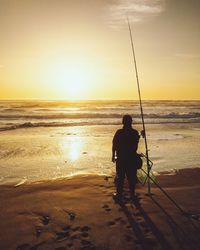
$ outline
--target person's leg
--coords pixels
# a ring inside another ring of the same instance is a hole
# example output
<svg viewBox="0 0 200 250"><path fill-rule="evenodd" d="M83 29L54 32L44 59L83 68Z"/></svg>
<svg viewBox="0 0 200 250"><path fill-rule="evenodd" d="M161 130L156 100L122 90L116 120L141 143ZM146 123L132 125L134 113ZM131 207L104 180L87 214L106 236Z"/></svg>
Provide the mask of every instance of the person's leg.
<svg viewBox="0 0 200 250"><path fill-rule="evenodd" d="M125 173L124 166L118 162L116 162L116 180L115 178L116 183L116 187L117 195L122 196L123 192L123 187L124 183Z"/></svg>
<svg viewBox="0 0 200 250"><path fill-rule="evenodd" d="M126 170L127 179L128 179L130 193L131 197L135 197L135 188L137 180L137 169L134 169L133 166L128 166Z"/></svg>

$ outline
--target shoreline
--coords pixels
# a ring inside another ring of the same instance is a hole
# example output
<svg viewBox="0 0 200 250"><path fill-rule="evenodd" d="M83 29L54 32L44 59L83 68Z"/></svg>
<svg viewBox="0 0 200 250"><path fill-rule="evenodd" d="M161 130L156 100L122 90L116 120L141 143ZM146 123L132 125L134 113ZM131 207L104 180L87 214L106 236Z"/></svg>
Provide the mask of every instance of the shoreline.
<svg viewBox="0 0 200 250"><path fill-rule="evenodd" d="M56 123L53 121L49 123L41 122L26 122L9 126L4 127L0 127L0 133L18 130L28 129L41 128L65 128L82 127L86 127L105 126L121 126L121 122L117 122L113 123L107 122L99 124L100 123L94 123L82 122L78 123L74 122L70 123L65 123L59 122L61 123ZM172 121L163 121L151 122L147 121L144 123L148 126L171 125L171 126L184 125L188 125L186 124L193 125L199 125L200 121L194 121L196 120L188 121L181 120L176 121L174 120ZM138 121L134 123L137 126L141 126L141 123L142 122ZM82 118L76 118L77 120ZM168 119L166 118L162 118L166 120ZM121 116L117 118L119 119ZM180 118L178 119L182 119L184 118ZM62 118L65 119L67 118Z"/></svg>
<svg viewBox="0 0 200 250"><path fill-rule="evenodd" d="M146 196L147 188L140 185L136 188L139 200L139 205L132 204L129 199L129 193L127 187L127 183L125 183L125 191L126 203L122 206L114 202L112 198L112 193L116 190L113 181L113 176L86 175L40 182L36 182L15 187L7 185L1 185L0 200L0 249L36 249L40 250L47 249L57 249L61 250L68 249L100 249L104 250L111 249L182 249L198 249L200 245L198 236L200 227L200 221L191 219L182 215L178 210L157 188L152 185L152 191L154 194L151 198ZM159 183L179 204L185 210L196 214L200 214L200 199L199 195L200 187L199 183L200 175L200 168L193 169L184 169L179 171L174 175L170 175L166 172L156 177Z"/></svg>
<svg viewBox="0 0 200 250"><path fill-rule="evenodd" d="M86 126L88 127L58 128L48 128L38 129L40 128L25 129L18 131L9 131L9 133L1 133L1 155L0 159L1 171L0 185L5 184L17 184L23 181L35 181L45 179L57 178L75 174L78 172L81 174L89 173L106 174L110 174L115 171L115 167L111 161L111 145L113 134L120 127L118 126L103 127L101 126ZM148 138L150 151L149 155L154 164L153 170L157 171L187 168L188 166L195 167L199 167L200 156L198 153L200 139L199 130L199 124L191 127L183 124L177 127L174 125L156 125L148 127ZM142 139L139 145L138 152L144 152L144 142ZM137 125L135 129L141 130Z"/></svg>
<svg viewBox="0 0 200 250"><path fill-rule="evenodd" d="M198 168L193 168L174 169L167 171L153 171L153 174L158 182L162 182L162 185L166 187L167 186L172 186L174 187L178 185L182 185L193 186L194 182L197 183L200 178L200 167ZM92 173L78 174L68 175L70 176L59 177L51 179L43 179L39 180L27 181L27 179L23 179L17 183L0 184L0 188L3 187L14 187L16 188L20 186L29 185L38 185L50 182L50 183L62 181L67 181L74 178L85 178L89 177L94 176L105 178L113 178L115 171L113 171L113 176L111 173L110 175L106 174L96 174ZM186 178L187 174L190 174L188 175L194 179L190 179ZM151 186L154 186L153 182ZM182 178L181 180L179 179Z"/></svg>

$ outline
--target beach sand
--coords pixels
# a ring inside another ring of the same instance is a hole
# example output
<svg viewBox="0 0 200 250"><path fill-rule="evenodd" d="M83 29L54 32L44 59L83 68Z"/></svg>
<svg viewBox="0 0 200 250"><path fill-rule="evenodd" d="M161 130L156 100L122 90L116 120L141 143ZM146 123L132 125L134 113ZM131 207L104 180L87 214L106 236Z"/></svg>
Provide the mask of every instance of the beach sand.
<svg viewBox="0 0 200 250"><path fill-rule="evenodd" d="M139 203L133 204L128 199L128 191L125 183L126 202L122 205L115 203L112 197L115 187L113 182L114 176L106 176L84 175L71 178L67 178L26 184L17 187L6 185L0 186L0 249L6 250L11 249L55 249L59 250L70 249L154 249L200 249L200 220L185 216L153 185L152 190L153 194L152 198L146 195L147 188L138 183L137 190ZM157 180L165 189L178 203L184 211L199 214L200 210L200 187L199 183L200 175L200 168L194 169L186 169L174 172L164 172L157 176Z"/></svg>

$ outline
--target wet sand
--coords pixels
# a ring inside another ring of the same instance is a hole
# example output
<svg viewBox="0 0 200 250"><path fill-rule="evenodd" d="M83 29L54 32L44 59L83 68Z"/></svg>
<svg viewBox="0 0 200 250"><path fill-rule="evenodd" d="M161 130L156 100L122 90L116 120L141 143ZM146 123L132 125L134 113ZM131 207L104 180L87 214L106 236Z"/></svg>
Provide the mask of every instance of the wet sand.
<svg viewBox="0 0 200 250"><path fill-rule="evenodd" d="M30 128L1 132L0 141L1 148L0 153L0 167L1 171L0 180L0 184L16 184L22 182L38 181L46 179L48 180L80 174L104 174L108 175L113 174L115 170L115 166L111 161L111 145L113 136L116 130L122 127L120 125L111 125L106 127L104 126L89 126L54 128ZM200 123L198 124L147 124L148 137L149 155L154 164L153 169L157 172L165 170L191 168L199 167L200 157L199 151L200 145ZM144 141L142 138L139 144L138 152L145 152ZM138 124L136 127L140 132L142 128Z"/></svg>
<svg viewBox="0 0 200 250"><path fill-rule="evenodd" d="M56 250L73 249L146 249L200 249L200 220L196 217L192 218L184 215L154 186L152 187L153 197L146 196L147 187L137 185L138 202L134 204L130 202L127 188L125 184L125 203L120 205L114 202L112 195L115 189L113 176L108 176L82 175L71 178L67 178L49 181L26 184L17 187L5 185L0 186L0 249L58 249ZM157 180L165 189L178 203L184 211L195 214L200 214L200 186L199 182L200 178L200 168L194 169L186 169L174 172L164 172L157 176Z"/></svg>

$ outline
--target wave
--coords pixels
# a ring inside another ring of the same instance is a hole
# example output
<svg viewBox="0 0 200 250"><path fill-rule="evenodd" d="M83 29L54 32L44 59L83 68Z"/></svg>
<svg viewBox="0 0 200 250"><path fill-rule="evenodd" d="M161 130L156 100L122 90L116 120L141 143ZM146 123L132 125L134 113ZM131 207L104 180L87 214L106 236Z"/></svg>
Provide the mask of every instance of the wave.
<svg viewBox="0 0 200 250"><path fill-rule="evenodd" d="M1 127L0 130L1 131L13 130L23 128L47 127L64 127L75 126L98 125L109 125L105 123L98 124L100 123L83 122L76 123L74 122L69 123L55 122L40 122L38 123L26 122L21 124L16 124L9 126ZM117 124L119 123L113 123L113 125Z"/></svg>
<svg viewBox="0 0 200 250"><path fill-rule="evenodd" d="M3 112L23 112L26 110L19 108L21 109L17 108L6 108L1 111Z"/></svg>
<svg viewBox="0 0 200 250"><path fill-rule="evenodd" d="M48 101L35 100L29 101L31 100L21 101L8 100L2 101L1 99L0 104L0 109L6 108L23 109L27 109L54 108L64 108L77 107L84 108L93 107L91 108L98 107L102 108L106 107L110 108L111 107L117 108L122 107L132 107L139 106L139 104L138 100L102 100L68 101L52 101L54 100ZM162 107L183 107L190 108L188 107L199 108L200 106L200 100L143 100L143 103L144 107L150 107L154 106L158 108L159 106Z"/></svg>
<svg viewBox="0 0 200 250"><path fill-rule="evenodd" d="M28 128L47 127L63 127L82 126L92 126L96 125L100 126L105 125L103 126L114 125L121 125L121 120L112 121L108 120L107 122L99 122L99 120L92 120L94 121L88 120L90 121L86 121L70 122L69 123L63 122L40 122L36 123L32 122L27 122L19 124L8 125L6 126L0 127L0 132L10 130ZM163 119L165 120L146 120L145 123L148 124L167 124L190 123L200 123L200 119L196 120L167 120ZM141 123L140 119L139 119L135 121L134 124L141 124Z"/></svg>
<svg viewBox="0 0 200 250"><path fill-rule="evenodd" d="M120 124L122 116L126 113L131 114L135 123L141 123L141 115L138 101L76 101L72 102L66 101L6 101L4 102L0 102L0 131L24 128L41 127L81 126L90 125L111 125ZM149 124L174 123L200 123L200 101L144 101L144 113L145 122Z"/></svg>
<svg viewBox="0 0 200 250"><path fill-rule="evenodd" d="M55 119L81 119L88 118L86 119L105 118L121 118L124 113L125 112L119 113L95 113L75 112L77 113L72 113L64 114L66 113L50 114L33 114L29 115L25 114L24 115L20 114L14 114L16 115L10 114L4 115L0 115L0 119L48 119L46 120ZM150 114L145 114L144 117L148 119L185 119L200 118L200 113L198 112L181 113L171 112L172 113L164 114L156 114L152 113ZM137 114L131 114L133 118L140 118L141 116L139 113Z"/></svg>

